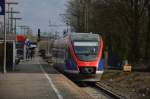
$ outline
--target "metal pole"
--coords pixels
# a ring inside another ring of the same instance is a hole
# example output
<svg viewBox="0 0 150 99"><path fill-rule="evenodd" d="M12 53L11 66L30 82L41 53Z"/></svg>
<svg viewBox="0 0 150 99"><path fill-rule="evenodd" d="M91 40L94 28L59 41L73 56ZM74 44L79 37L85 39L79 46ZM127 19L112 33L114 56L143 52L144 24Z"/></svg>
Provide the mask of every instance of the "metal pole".
<svg viewBox="0 0 150 99"><path fill-rule="evenodd" d="M50 34L48 34L48 55L50 55L49 51L50 49Z"/></svg>
<svg viewBox="0 0 150 99"><path fill-rule="evenodd" d="M17 12L13 12L12 9L13 11L12 7L10 12L10 5L17 5L19 3L17 2L6 2L6 3L8 6L8 11L5 13L8 13L8 30L6 31L11 32L13 32L12 29L13 31L12 26L13 28L12 24L13 26L13 22L12 19L10 23L9 17L10 19L10 15L11 13L11 18L13 17L13 13L19 13ZM11 25L11 26L10 27L10 25Z"/></svg>
<svg viewBox="0 0 150 99"><path fill-rule="evenodd" d="M87 12L87 21L86 19L87 23L87 27L86 25L87 29L87 32L89 32L89 28L88 30L89 26L88 27L89 22L88 24L89 19L88 21L89 17L89 0L87 0L87 6L86 4L87 8L86 6Z"/></svg>
<svg viewBox="0 0 150 99"><path fill-rule="evenodd" d="M24 28L20 27L21 31L21 35L23 33L23 29Z"/></svg>
<svg viewBox="0 0 150 99"><path fill-rule="evenodd" d="M15 69L16 64L15 63L16 52L15 48L16 50L16 42L13 42L13 72Z"/></svg>
<svg viewBox="0 0 150 99"><path fill-rule="evenodd" d="M16 23L17 19L14 19L15 23L14 26L15 38L17 34L16 31Z"/></svg>
<svg viewBox="0 0 150 99"><path fill-rule="evenodd" d="M87 4L86 0L83 2L85 3L84 6L85 6L84 11L84 29L85 27L84 31L87 32L86 29L87 31L87 6L86 2Z"/></svg>
<svg viewBox="0 0 150 99"><path fill-rule="evenodd" d="M84 31L87 32L89 31L89 5L90 1L89 0L85 0L84 3L85 3L84 7L85 5L84 12L84 19L85 17L84 21L86 22L84 22L85 26L84 29L85 27Z"/></svg>
<svg viewBox="0 0 150 99"><path fill-rule="evenodd" d="M11 29L10 32L13 32L13 18L12 20L13 16L13 13L11 13L11 19L10 17L11 22L10 25L11 23L10 28ZM11 12L13 12L13 8L11 8Z"/></svg>
<svg viewBox="0 0 150 99"><path fill-rule="evenodd" d="M16 33L16 22L17 20L21 20L21 18L10 18L11 20L14 20L14 27L12 27L14 31L13 31L15 33L15 38L16 38L17 33ZM16 40L16 39L15 39Z"/></svg>
<svg viewBox="0 0 150 99"><path fill-rule="evenodd" d="M22 26L22 30L24 35L26 35L24 26Z"/></svg>
<svg viewBox="0 0 150 99"><path fill-rule="evenodd" d="M8 13L8 30L8 34L10 31L10 27L9 24L10 26L9 21L10 13ZM10 11L10 4L8 4L8 12Z"/></svg>
<svg viewBox="0 0 150 99"><path fill-rule="evenodd" d="M48 34L48 50L47 48L48 52L48 55L50 55L49 50L50 52L50 38L52 30L51 32L50 30L50 34ZM52 25L51 22L51 20L49 20L49 26L51 30L51 25Z"/></svg>
<svg viewBox="0 0 150 99"><path fill-rule="evenodd" d="M68 26L69 28L68 22L68 20L66 24L67 26L67 34L69 31Z"/></svg>
<svg viewBox="0 0 150 99"><path fill-rule="evenodd" d="M27 56L26 55L27 51L26 53L27 49L26 51L26 45L24 45L24 59L25 61Z"/></svg>
<svg viewBox="0 0 150 99"><path fill-rule="evenodd" d="M3 72L6 73L7 72L6 69L6 16L4 14L4 61L3 66L4 64L3 68Z"/></svg>

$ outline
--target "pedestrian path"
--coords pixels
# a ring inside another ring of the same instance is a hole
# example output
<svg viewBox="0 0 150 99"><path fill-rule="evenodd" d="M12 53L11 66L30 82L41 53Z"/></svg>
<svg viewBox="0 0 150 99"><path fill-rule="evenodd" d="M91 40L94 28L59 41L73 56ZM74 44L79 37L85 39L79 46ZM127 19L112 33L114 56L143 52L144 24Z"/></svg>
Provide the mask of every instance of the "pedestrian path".
<svg viewBox="0 0 150 99"><path fill-rule="evenodd" d="M34 59L26 61L22 61L19 65L16 66L16 70L14 72L5 74L0 74L0 99L92 99L92 97L91 97L77 86L69 80L64 76L55 70L53 67L49 65L45 62L39 57L38 56L34 58Z"/></svg>

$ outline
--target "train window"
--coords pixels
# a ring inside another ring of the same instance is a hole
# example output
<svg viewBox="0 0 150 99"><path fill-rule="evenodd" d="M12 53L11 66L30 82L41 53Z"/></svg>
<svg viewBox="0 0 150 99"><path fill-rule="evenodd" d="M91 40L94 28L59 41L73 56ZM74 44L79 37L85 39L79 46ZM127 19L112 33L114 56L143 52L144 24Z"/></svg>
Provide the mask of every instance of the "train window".
<svg viewBox="0 0 150 99"><path fill-rule="evenodd" d="M97 46L75 46L74 49L76 54L83 54L94 55L98 53L99 49L99 47Z"/></svg>
<svg viewBox="0 0 150 99"><path fill-rule="evenodd" d="M99 46L98 42L74 42L74 50L77 56L80 60L89 61L91 61L96 60L99 52L99 48L98 44Z"/></svg>

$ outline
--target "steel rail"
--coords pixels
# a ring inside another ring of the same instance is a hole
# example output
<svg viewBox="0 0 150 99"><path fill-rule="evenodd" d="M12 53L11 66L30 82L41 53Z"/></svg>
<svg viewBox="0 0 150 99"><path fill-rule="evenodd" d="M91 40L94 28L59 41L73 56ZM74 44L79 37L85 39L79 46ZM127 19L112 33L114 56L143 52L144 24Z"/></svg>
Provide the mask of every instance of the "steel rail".
<svg viewBox="0 0 150 99"><path fill-rule="evenodd" d="M103 93L115 99L126 99L124 96L120 95L115 92L113 92L113 91L108 89L105 87L103 87L105 86L99 83L96 83L94 87L95 87L99 89L103 92L105 92Z"/></svg>

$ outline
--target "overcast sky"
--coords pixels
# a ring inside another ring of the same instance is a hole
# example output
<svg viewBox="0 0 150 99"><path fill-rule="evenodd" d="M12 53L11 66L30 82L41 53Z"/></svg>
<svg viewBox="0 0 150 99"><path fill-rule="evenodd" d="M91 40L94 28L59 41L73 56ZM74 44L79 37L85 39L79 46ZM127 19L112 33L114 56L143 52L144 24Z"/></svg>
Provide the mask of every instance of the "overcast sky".
<svg viewBox="0 0 150 99"><path fill-rule="evenodd" d="M49 21L50 19L52 24L63 24L62 18L61 18L59 14L65 13L66 5L65 7L67 0L12 0L14 1L18 1L19 3L15 8L15 10L22 12L21 13L15 16L20 17L24 18L23 19L23 20L19 22L19 25L28 25L32 27L34 32L37 32L37 29L40 28L42 32L43 31L50 31L50 28L48 27ZM61 30L61 31L63 30L62 27L60 28L53 28L53 30Z"/></svg>

